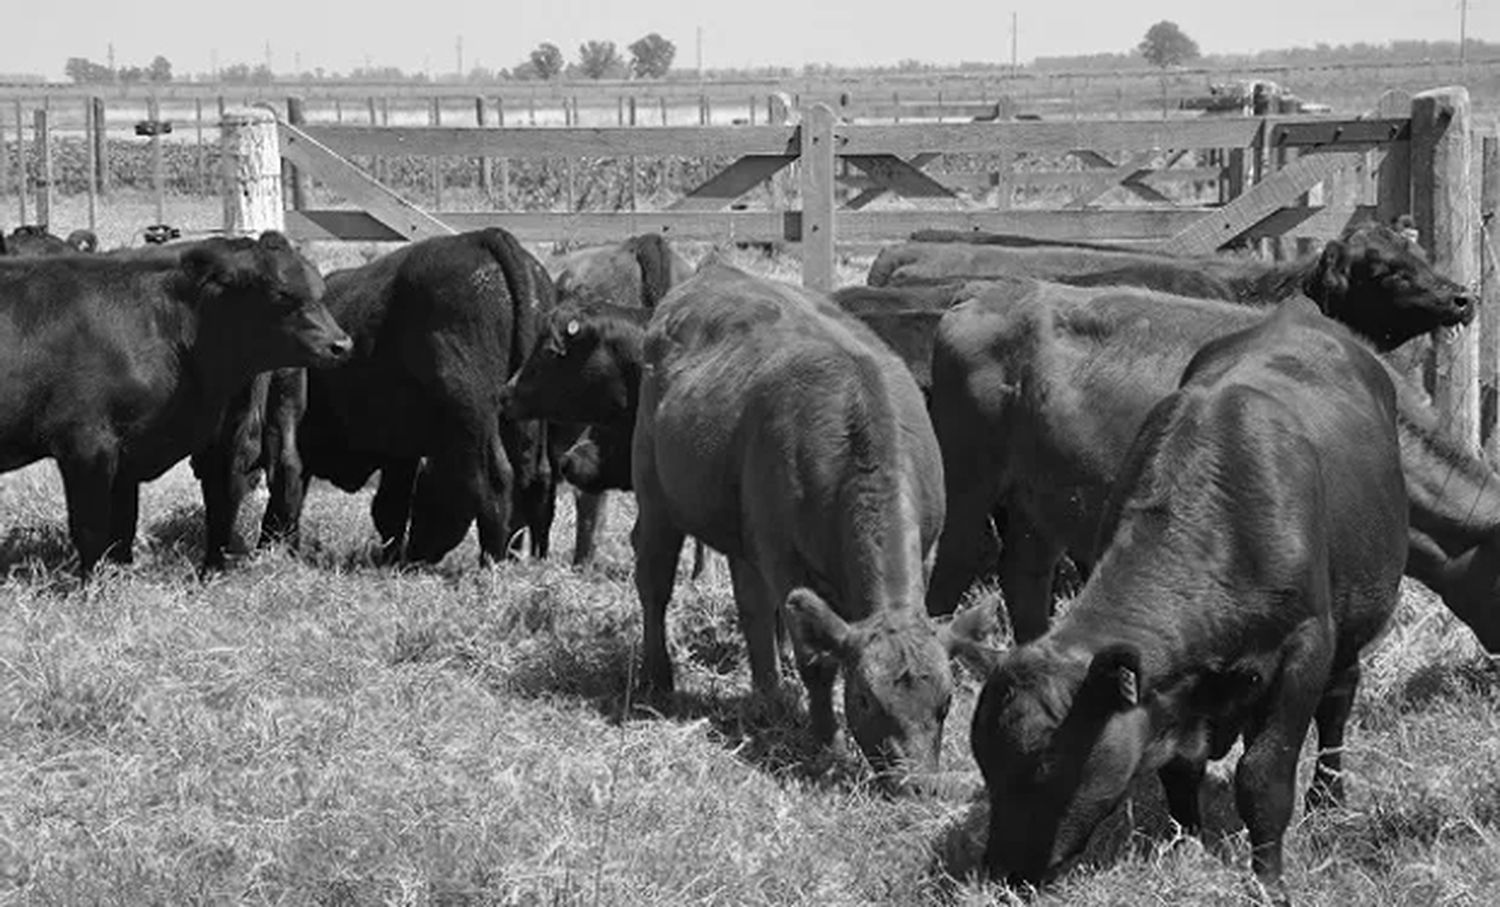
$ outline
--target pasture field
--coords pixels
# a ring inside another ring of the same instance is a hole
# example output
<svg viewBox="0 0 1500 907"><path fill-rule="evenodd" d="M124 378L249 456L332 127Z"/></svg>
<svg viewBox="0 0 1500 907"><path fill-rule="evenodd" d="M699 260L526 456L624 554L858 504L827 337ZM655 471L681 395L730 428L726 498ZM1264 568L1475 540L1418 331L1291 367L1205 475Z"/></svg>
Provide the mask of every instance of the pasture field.
<svg viewBox="0 0 1500 907"><path fill-rule="evenodd" d="M598 567L570 570L571 503L561 501L551 558L480 569L472 536L437 569L401 572L370 565L369 491L351 496L317 484L308 499L303 556L271 550L205 582L194 577L202 541L200 495L185 463L144 489L137 562L81 588L70 578L61 485L50 463L0 476L0 904L818 904L1013 904L1018 894L975 878L988 812L967 740L978 681L962 673L942 757L957 783L940 797L888 799L870 786L853 748L824 754L810 748L803 711L753 700L726 569L716 557L702 580L680 579L668 620L680 690L660 712L630 698L641 621L631 581L628 498L615 496ZM1349 809L1298 819L1288 838L1288 883L1299 904L1493 904L1500 895L1500 675L1457 621L1427 591L1408 585L1393 630L1370 652L1348 742ZM1209 774L1209 847L1174 833L1150 778L1099 832L1088 862L1032 901L1037 905L1250 904L1246 846L1226 783L1233 756ZM797 264L738 255L743 264L788 279ZM839 279L863 275L853 261Z"/></svg>

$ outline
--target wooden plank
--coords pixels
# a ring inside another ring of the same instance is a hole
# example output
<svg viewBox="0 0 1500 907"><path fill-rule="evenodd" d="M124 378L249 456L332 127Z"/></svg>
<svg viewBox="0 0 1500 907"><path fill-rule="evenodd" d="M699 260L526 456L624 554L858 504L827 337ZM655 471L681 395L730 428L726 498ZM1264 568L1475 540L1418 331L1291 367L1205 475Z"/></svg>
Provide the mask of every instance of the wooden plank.
<svg viewBox="0 0 1500 907"><path fill-rule="evenodd" d="M1189 228L1173 235L1161 244L1161 250L1175 254L1207 254L1229 242L1279 208L1290 205L1302 194L1337 170L1355 164L1355 154L1347 152L1325 152L1303 155L1268 179L1262 181L1228 205L1218 209Z"/></svg>
<svg viewBox="0 0 1500 907"><path fill-rule="evenodd" d="M1359 120L1330 121L1321 119L1313 121L1272 121L1268 123L1271 147L1300 147L1311 146L1323 148L1363 145L1377 145L1410 140L1410 116L1401 116Z"/></svg>
<svg viewBox="0 0 1500 907"><path fill-rule="evenodd" d="M1400 142L1389 145L1383 159L1379 162L1376 180L1377 188L1377 217L1382 222L1390 224L1398 215L1411 212L1411 142ZM1410 116L1411 106L1411 95L1405 91L1391 90L1382 95L1377 106L1377 114L1383 116Z"/></svg>
<svg viewBox="0 0 1500 907"><path fill-rule="evenodd" d="M1087 207L1102 196L1118 186L1123 186L1153 202L1169 202L1166 197L1140 183L1139 179L1153 170L1144 166L1157 152L1152 149L1131 153L1122 164L1116 165L1110 160L1095 152L1075 152L1075 157L1081 158L1087 166L1105 168L1086 174L1086 182L1075 195L1064 204L1063 208L1078 209ZM1135 179L1133 184L1125 185Z"/></svg>
<svg viewBox="0 0 1500 907"><path fill-rule="evenodd" d="M1338 237L1351 225L1374 218L1375 208L1371 205L1351 206L1304 206L1280 208L1243 232L1241 236L1250 241L1290 235L1324 241Z"/></svg>
<svg viewBox="0 0 1500 907"><path fill-rule="evenodd" d="M692 190L688 194L669 205L669 210L699 211L710 211L724 208L793 162L796 158L782 155L748 155L742 157Z"/></svg>
<svg viewBox="0 0 1500 907"><path fill-rule="evenodd" d="M310 191L310 181L308 176L295 166L285 167L289 207L299 210L305 208ZM287 117L285 122L298 127L305 125L304 102L301 97L287 97L286 102Z"/></svg>
<svg viewBox="0 0 1500 907"><path fill-rule="evenodd" d="M1077 211L1026 209L947 211L889 210L874 212L840 212L838 222L839 240L845 242L903 238L920 229L941 229L1024 234L1039 239L1095 241L1159 241L1161 236L1179 232L1207 214L1210 208L1146 208L1142 207Z"/></svg>
<svg viewBox="0 0 1500 907"><path fill-rule="evenodd" d="M453 230L391 191L335 152L309 136L299 128L283 123L278 129L282 156L313 174L326 185L369 212L408 240L451 234Z"/></svg>
<svg viewBox="0 0 1500 907"><path fill-rule="evenodd" d="M693 127L558 127L491 129L455 126L435 128L415 127L309 126L304 129L307 136L345 157L362 154L431 156L440 155L508 157L514 159L550 159L562 157L665 156L700 157L797 154L797 126L774 126L705 128Z"/></svg>
<svg viewBox="0 0 1500 907"><path fill-rule="evenodd" d="M802 278L805 287L828 293L834 288L835 222L835 161L836 157L835 114L827 104L817 104L805 112L802 125L800 163L801 174L802 240Z"/></svg>
<svg viewBox="0 0 1500 907"><path fill-rule="evenodd" d="M1190 120L1077 121L1073 122L1033 121L946 124L841 125L837 132L843 140L840 154L890 153L905 156L926 151L949 153L988 153L1002 146L1013 152L1060 153L1084 149L1107 148L1174 148L1185 149L1248 146L1260 124L1257 120L1245 118L1207 118Z"/></svg>
<svg viewBox="0 0 1500 907"><path fill-rule="evenodd" d="M492 226L502 226L524 242L543 242L565 236L583 243L615 242L622 236L656 232L678 239L774 241L797 241L800 236L800 215L796 212L760 212L738 211L710 212L440 212L432 215L454 231L466 231ZM288 234L298 239L362 241L399 241L406 238L366 212L351 210L314 210L287 213Z"/></svg>
<svg viewBox="0 0 1500 907"><path fill-rule="evenodd" d="M1473 174L1470 99L1466 88L1451 87L1422 92L1412 97L1412 136L1413 214L1437 272L1464 287L1476 287L1480 276L1476 254L1478 246ZM1450 435L1468 451L1479 453L1479 331L1467 330L1454 342L1436 344L1436 379L1433 390L1433 405Z"/></svg>
<svg viewBox="0 0 1500 907"><path fill-rule="evenodd" d="M845 177L840 182L847 188L854 188L862 190L859 194L845 203L844 208L848 210L860 210L888 192L890 188L874 177ZM914 156L904 163L919 171L932 161L942 156L935 153L925 153ZM924 173L924 177L930 176ZM948 187L951 193L952 188Z"/></svg>

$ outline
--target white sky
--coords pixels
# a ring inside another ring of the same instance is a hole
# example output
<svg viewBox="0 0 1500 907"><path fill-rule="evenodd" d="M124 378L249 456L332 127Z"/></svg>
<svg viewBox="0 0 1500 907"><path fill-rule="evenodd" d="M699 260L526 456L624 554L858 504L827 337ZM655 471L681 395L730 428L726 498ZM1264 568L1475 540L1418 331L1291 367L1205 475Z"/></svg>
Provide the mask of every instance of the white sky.
<svg viewBox="0 0 1500 907"><path fill-rule="evenodd" d="M0 54L0 72L35 72L60 80L66 57L83 56L103 63L112 40L118 65L144 65L158 52L166 55L179 73L208 71L214 49L221 65L262 62L270 39L275 69L289 72L298 53L304 70L348 71L366 62L451 73L455 65L455 39L462 34L465 66L511 67L542 41L556 43L571 61L585 39L614 40L621 48L655 30L677 45L677 68L694 67L696 28L702 26L704 66L893 64L907 57L933 63L1010 60L1011 13L1019 17L1019 59L1128 50L1156 20L1173 20L1208 53L1234 53L1322 44L1385 43L1393 39L1457 40L1461 0L1258 0L1254 4L1203 0L1009 0L919 0L915 3L872 0L403 0L252 0L235 4L186 0L0 0L25 12L4 14L9 33ZM1500 0L1469 0L1468 36L1500 42Z"/></svg>

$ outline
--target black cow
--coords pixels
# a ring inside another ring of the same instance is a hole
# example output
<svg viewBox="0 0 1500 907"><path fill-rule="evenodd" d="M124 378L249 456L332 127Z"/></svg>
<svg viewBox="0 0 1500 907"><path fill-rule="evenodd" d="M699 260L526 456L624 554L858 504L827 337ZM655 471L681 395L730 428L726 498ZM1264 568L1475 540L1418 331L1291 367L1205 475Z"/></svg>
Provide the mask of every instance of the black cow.
<svg viewBox="0 0 1500 907"><path fill-rule="evenodd" d="M85 575L107 551L113 560L129 562L137 515L138 483L152 479L204 444L220 424L229 398L258 372L287 365L329 365L347 358L353 344L322 303L323 283L316 270L277 233L268 232L259 239L212 239L181 255L142 259L90 256L39 258L0 265L0 357L10 378L0 390L0 470L11 470L48 457L58 461L68 501L70 531Z"/></svg>
<svg viewBox="0 0 1500 907"><path fill-rule="evenodd" d="M35 257L96 252L98 248L97 236L90 230L75 230L65 239L53 235L42 225L23 225L14 229L8 237L0 235L0 256Z"/></svg>
<svg viewBox="0 0 1500 907"><path fill-rule="evenodd" d="M1087 569L1108 490L1122 470L1128 448L1152 407L1172 391L1195 351L1211 340L1255 325L1264 313L1240 306L1128 289L1082 289L1029 280L994 281L980 296L957 305L943 317L934 346L932 416L943 454L948 511L929 591L928 610L939 614L953 611L984 557L990 515L999 509L1002 536L1001 583L1018 641L1040 636L1047 626L1054 566L1065 552ZM1419 390L1398 379L1399 434L1411 512L1407 573L1434 590L1490 651L1500 651L1500 477L1445 436Z"/></svg>
<svg viewBox="0 0 1500 907"><path fill-rule="evenodd" d="M1222 758L1241 734L1246 744L1236 771L1236 802L1251 837L1253 870L1277 902L1286 903L1281 844L1293 812L1298 754L1315 714L1321 754L1307 800L1311 807L1342 801L1341 750L1364 647L1376 637L1395 608L1406 546L1407 507L1396 428L1396 395L1392 380L1372 352L1304 300L1293 300L1258 325L1208 342L1189 362L1180 388L1153 407L1126 457L1103 524L1097 569L1076 601L1044 636L1005 655L988 677L976 708L970 740L991 800L986 866L994 874L1038 884L1084 847L1097 824L1122 801L1133 776L1158 771L1173 817L1190 833L1201 828L1199 789L1208 760Z"/></svg>
<svg viewBox="0 0 1500 907"><path fill-rule="evenodd" d="M958 243L910 244L883 249L871 268L867 281L873 286L1024 277L1095 286L1121 285L1263 305L1278 302L1300 292L1315 301L1324 314L1351 327L1385 352L1435 328L1468 324L1475 315L1474 300L1463 288L1437 274L1415 242L1391 227L1370 222L1350 229L1342 238L1329 241L1319 254L1280 264L1243 256L1221 255L1178 258L1156 254L1072 246L1023 248Z"/></svg>
<svg viewBox="0 0 1500 907"><path fill-rule="evenodd" d="M619 243L583 248L547 261L555 286L559 306L590 306L606 305L649 312L671 288L692 273L691 265L657 232L632 236ZM623 469L609 475L612 460L618 466L622 453L600 427L586 428L579 422L559 421L549 427L552 452L564 477L575 486L575 541L573 564L582 565L590 563L608 510L603 489L628 489L628 459L623 460ZM702 567L700 546L693 575L697 576ZM601 453L600 442L610 449Z"/></svg>
<svg viewBox="0 0 1500 907"><path fill-rule="evenodd" d="M327 277L329 308L354 338L355 353L342 368L308 374L306 413L296 431L304 482L322 476L346 492L360 489L378 469L382 473L371 511L386 557L434 564L461 541L469 526L477 521L482 560L502 559L508 554L513 508L525 518L535 555L546 555L555 489L545 452L545 432L541 423L519 423L501 417L499 391L534 344L537 329L554 304L552 284L542 266L506 230L490 229L417 241L361 267L335 272ZM282 495L273 487L270 505L291 527L300 520L293 482Z"/></svg>

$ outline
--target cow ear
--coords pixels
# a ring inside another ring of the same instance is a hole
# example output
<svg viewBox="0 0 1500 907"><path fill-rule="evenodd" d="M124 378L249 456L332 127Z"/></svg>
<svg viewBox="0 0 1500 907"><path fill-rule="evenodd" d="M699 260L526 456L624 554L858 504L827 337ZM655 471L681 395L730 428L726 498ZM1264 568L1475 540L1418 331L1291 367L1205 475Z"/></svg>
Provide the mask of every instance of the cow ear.
<svg viewBox="0 0 1500 907"><path fill-rule="evenodd" d="M1144 689L1139 652L1134 646L1123 644L1113 644L1096 653L1090 664L1084 688L1092 695L1115 711L1125 711L1137 707L1140 703Z"/></svg>
<svg viewBox="0 0 1500 907"><path fill-rule="evenodd" d="M1327 313L1329 300L1344 298L1348 291L1351 256L1347 244L1339 239L1328 240L1321 253L1318 262L1304 284L1304 292Z"/></svg>
<svg viewBox="0 0 1500 907"><path fill-rule="evenodd" d="M79 229L71 232L65 241L76 250L85 253L96 253L98 246L97 236L93 231L85 229Z"/></svg>
<svg viewBox="0 0 1500 907"><path fill-rule="evenodd" d="M293 248L286 236L279 231L269 230L263 232L257 240L257 244L262 250L275 252L284 251L293 251Z"/></svg>
<svg viewBox="0 0 1500 907"><path fill-rule="evenodd" d="M1003 655L1003 651L985 644L990 636L998 630L999 620L995 611L998 601L970 608L959 615L938 631L938 639L950 657L955 657L965 664L973 674L982 679L988 677Z"/></svg>
<svg viewBox="0 0 1500 907"><path fill-rule="evenodd" d="M851 640L851 631L847 623L827 605L821 597L806 588L796 588L788 596L785 605L788 626L795 638L817 655L841 658L847 654Z"/></svg>

